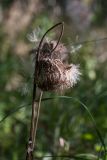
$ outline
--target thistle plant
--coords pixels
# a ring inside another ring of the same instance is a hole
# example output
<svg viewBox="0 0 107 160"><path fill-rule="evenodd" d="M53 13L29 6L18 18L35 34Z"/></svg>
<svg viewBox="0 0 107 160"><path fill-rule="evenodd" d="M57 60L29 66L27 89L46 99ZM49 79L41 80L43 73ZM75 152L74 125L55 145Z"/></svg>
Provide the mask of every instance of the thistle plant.
<svg viewBox="0 0 107 160"><path fill-rule="evenodd" d="M35 69L34 74L33 89L32 108L32 113L31 124L30 133L27 150L26 159L27 160L33 160L33 156L34 148L36 141L35 141L37 129L38 121L39 117L40 107L43 91L47 91L62 92L66 89L73 87L77 82L79 79L80 75L79 66L74 64L68 64L66 61L66 57L68 53L68 49L61 43L60 42L64 30L64 26L63 22L61 22L57 24L48 29L41 39L41 41L40 41L37 49L33 50L34 53L35 51ZM48 32L59 26L61 26L61 32L59 36L58 41L50 41L44 40ZM37 103L36 96L37 88L41 89L40 90L40 93L39 98Z"/></svg>

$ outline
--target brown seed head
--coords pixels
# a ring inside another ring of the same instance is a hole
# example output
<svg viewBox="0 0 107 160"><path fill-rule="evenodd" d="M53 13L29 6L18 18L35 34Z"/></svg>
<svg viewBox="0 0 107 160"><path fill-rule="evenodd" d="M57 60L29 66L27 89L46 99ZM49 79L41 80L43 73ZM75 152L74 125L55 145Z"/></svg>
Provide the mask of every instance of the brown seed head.
<svg viewBox="0 0 107 160"><path fill-rule="evenodd" d="M65 57L67 57L67 50L65 46L63 44L59 43L56 49L52 52L51 52L55 46L56 45L56 41L53 41L49 43L45 42L43 43L42 48L40 52L40 57L39 59L37 69L36 67L37 73L36 78L36 82L39 88L44 91L61 91L68 88L72 87L76 84L79 79L80 72L79 71L78 66L72 64L68 65L67 65L62 61L65 61Z"/></svg>

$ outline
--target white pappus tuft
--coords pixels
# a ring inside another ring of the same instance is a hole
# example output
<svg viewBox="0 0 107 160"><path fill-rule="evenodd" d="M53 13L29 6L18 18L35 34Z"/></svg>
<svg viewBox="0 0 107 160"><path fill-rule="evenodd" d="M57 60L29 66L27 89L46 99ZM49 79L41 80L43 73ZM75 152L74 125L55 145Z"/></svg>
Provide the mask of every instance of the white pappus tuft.
<svg viewBox="0 0 107 160"><path fill-rule="evenodd" d="M41 29L39 28L35 28L37 29L34 29L31 33L27 35L28 40L34 43L34 42L38 42L39 40Z"/></svg>
<svg viewBox="0 0 107 160"><path fill-rule="evenodd" d="M77 52L81 47L82 49L82 45L81 44L76 46L72 45L71 48L71 52L69 53L73 54Z"/></svg>
<svg viewBox="0 0 107 160"><path fill-rule="evenodd" d="M69 68L69 69L66 70L66 83L68 88L73 87L77 82L80 78L81 73L79 69L79 65L77 65L71 64Z"/></svg>

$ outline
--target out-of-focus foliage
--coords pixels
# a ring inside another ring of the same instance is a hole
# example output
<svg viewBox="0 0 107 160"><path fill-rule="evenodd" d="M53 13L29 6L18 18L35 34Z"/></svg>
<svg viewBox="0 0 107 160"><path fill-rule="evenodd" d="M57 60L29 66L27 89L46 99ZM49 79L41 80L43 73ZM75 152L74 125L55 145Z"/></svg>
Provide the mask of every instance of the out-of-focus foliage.
<svg viewBox="0 0 107 160"><path fill-rule="evenodd" d="M107 18L106 11L107 13L106 1L102 0L99 1L95 0L84 0L80 1L76 0L72 0L63 1L59 0L56 2L52 0L41 1L37 0L26 1L18 0L2 0L0 3L0 120L7 115L8 115L19 107L24 105L26 106L16 112L0 123L0 160L25 160L26 146L30 127L31 109L32 91L33 64L29 51L36 45L29 42L26 35L36 28L40 27L40 38L46 30L54 24L63 20L65 23L65 30L62 42L67 46L71 47L72 44L88 40L99 39L107 36L106 31ZM101 144L90 119L87 113L78 102L66 99L55 99L43 102L42 103L41 111L37 135L37 141L35 153L35 156L58 155L71 155L75 154L77 155L87 153L87 157L89 156L95 159L95 155L99 153ZM107 145L107 90L107 42L106 39L103 41L99 41L91 43L82 43L82 48L78 51L69 55L69 62L79 63L82 74L80 81L74 89L70 89L64 94L70 96L75 97L83 102L88 107L92 114L101 133L105 143ZM55 38L58 34L59 29L52 32L51 38ZM49 93L44 93L44 97L53 97L57 94ZM51 159L53 158L41 158L44 160ZM74 46L74 48L79 46L72 45Z"/></svg>

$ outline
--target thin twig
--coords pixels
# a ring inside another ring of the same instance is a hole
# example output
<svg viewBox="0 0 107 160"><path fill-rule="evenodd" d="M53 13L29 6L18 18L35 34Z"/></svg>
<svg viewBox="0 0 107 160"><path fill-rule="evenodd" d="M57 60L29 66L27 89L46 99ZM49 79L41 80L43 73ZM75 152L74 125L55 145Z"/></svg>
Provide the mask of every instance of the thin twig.
<svg viewBox="0 0 107 160"><path fill-rule="evenodd" d="M83 44L83 45L87 44L86 45L90 43L97 43L98 42L107 40L107 37L102 37L104 38L95 39L83 41L75 42L71 44L74 45L74 46Z"/></svg>

